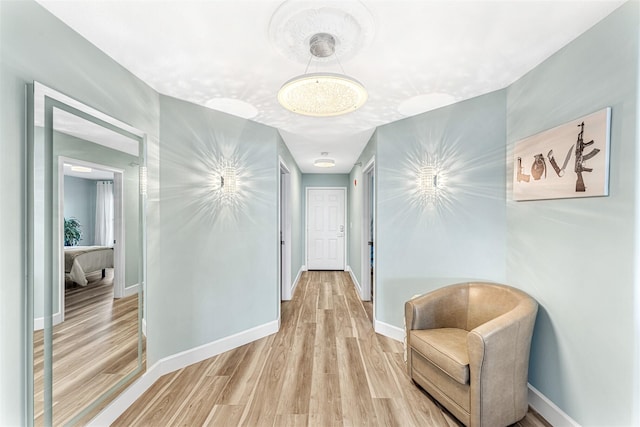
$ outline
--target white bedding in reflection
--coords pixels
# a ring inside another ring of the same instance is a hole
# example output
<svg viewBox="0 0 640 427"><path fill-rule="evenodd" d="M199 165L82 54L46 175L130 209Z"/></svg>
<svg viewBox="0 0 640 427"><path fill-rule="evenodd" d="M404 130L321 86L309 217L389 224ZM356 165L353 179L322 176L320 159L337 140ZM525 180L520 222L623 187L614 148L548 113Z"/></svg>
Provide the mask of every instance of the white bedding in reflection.
<svg viewBox="0 0 640 427"><path fill-rule="evenodd" d="M88 282L86 278L86 274L108 268L113 268L113 248L101 246L64 246L65 260L65 272L66 276L76 283L82 286L87 286Z"/></svg>

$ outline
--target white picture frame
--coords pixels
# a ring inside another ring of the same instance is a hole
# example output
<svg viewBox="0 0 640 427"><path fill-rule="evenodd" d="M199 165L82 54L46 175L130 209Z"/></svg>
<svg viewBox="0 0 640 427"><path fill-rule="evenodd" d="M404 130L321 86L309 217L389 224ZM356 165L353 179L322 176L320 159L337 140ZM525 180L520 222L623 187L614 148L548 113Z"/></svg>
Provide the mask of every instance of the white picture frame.
<svg viewBox="0 0 640 427"><path fill-rule="evenodd" d="M611 108L607 107L601 110L531 136L516 142L513 157L514 166L513 177L513 200L517 201L607 196L609 192L609 157Z"/></svg>

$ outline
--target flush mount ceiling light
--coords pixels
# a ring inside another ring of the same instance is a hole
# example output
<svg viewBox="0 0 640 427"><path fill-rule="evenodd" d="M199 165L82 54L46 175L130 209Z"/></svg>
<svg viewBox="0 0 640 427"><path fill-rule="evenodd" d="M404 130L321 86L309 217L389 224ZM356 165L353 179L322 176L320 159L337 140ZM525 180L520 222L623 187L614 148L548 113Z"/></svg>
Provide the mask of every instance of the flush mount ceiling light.
<svg viewBox="0 0 640 427"><path fill-rule="evenodd" d="M73 165L71 167L71 171L83 173L88 173L92 172L92 168L83 166Z"/></svg>
<svg viewBox="0 0 640 427"><path fill-rule="evenodd" d="M319 167L327 168L336 166L335 165L335 160L326 157L328 154L328 152L322 152L321 155L324 158L320 158L314 161L314 166Z"/></svg>
<svg viewBox="0 0 640 427"><path fill-rule="evenodd" d="M290 111L307 116L326 117L341 115L357 110L366 102L368 95L363 85L356 80L343 74L330 73L326 72L320 73L310 73L306 73L288 81L283 85L278 94L278 100L283 107ZM311 37L309 44L311 55L309 62L314 58L325 58L335 54L335 38L327 33L318 33Z"/></svg>

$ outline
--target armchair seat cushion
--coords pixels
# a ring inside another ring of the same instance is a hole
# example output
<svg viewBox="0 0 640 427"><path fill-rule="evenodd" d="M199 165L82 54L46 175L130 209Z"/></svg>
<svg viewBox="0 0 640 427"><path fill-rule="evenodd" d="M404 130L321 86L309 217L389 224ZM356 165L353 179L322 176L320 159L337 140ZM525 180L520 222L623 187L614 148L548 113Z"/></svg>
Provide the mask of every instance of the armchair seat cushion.
<svg viewBox="0 0 640 427"><path fill-rule="evenodd" d="M469 360L467 348L467 337L468 331L462 329L452 328L442 328L438 329L410 330L412 347L433 364L458 383L463 384L469 384L470 375L469 366Z"/></svg>

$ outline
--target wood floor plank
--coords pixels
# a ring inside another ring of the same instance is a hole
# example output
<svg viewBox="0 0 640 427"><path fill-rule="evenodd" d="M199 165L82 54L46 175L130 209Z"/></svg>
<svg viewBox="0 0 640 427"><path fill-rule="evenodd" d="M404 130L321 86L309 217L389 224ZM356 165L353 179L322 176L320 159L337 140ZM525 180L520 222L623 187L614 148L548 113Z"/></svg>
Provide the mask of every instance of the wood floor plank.
<svg viewBox="0 0 640 427"><path fill-rule="evenodd" d="M203 425L212 412L215 405L215 400L210 397L215 396L220 394L230 378L223 376L205 376L195 389L196 391L189 399L186 406L183 406L173 421L173 425L186 427Z"/></svg>
<svg viewBox="0 0 640 427"><path fill-rule="evenodd" d="M340 392L342 400L342 409L345 426L358 426L375 425L375 414L370 391L364 370L365 370L358 346L357 338L353 337L337 338L337 350L340 369L339 378L340 388Z"/></svg>
<svg viewBox="0 0 640 427"><path fill-rule="evenodd" d="M330 426L343 426L343 421L342 403L340 395L340 383L338 374L330 374L319 372L314 372L312 383L309 412L309 426L315 426L319 427Z"/></svg>
<svg viewBox="0 0 640 427"><path fill-rule="evenodd" d="M297 327L293 345L290 352L285 373L284 383L277 410L277 414L307 414L309 410L309 402L311 387L311 381L313 369L314 349L316 325L312 323L301 322Z"/></svg>
<svg viewBox="0 0 640 427"><path fill-rule="evenodd" d="M272 425L276 417L278 404L284 382L289 348L281 344L273 346L270 351L251 400L246 408L242 418L242 425L247 426L254 426L262 423Z"/></svg>
<svg viewBox="0 0 640 427"><path fill-rule="evenodd" d="M112 425L112 427L125 427L135 425L139 425L138 420L146 416L148 410L163 394L177 378L180 374L182 370L179 370L165 375L159 378L136 402L142 410L134 411L128 410L121 414Z"/></svg>
<svg viewBox="0 0 640 427"><path fill-rule="evenodd" d="M314 323L317 321L316 316L316 310L318 305L319 293L319 281L316 279L308 282L307 286L304 290L304 295L301 309L299 318L299 322L309 322Z"/></svg>
<svg viewBox="0 0 640 427"><path fill-rule="evenodd" d="M316 331L314 350L314 361L313 370L314 374L319 373L326 373L338 374L338 367L336 347L336 332L334 310L320 310L317 316L318 320Z"/></svg>
<svg viewBox="0 0 640 427"><path fill-rule="evenodd" d="M275 421L274 426L281 427L306 427L308 424L308 414L279 414Z"/></svg>
<svg viewBox="0 0 640 427"><path fill-rule="evenodd" d="M266 344L269 338L264 338L246 345L248 347L246 352L224 390L219 396L216 403L220 405L246 405L251 397L253 390L261 372L265 362Z"/></svg>
<svg viewBox="0 0 640 427"><path fill-rule="evenodd" d="M304 272L291 301L281 303L281 328L278 333L204 361L190 371L186 369L164 376L137 400L116 422L114 426L241 426L261 427L304 426L413 426L458 427L462 425L425 392L413 383L406 373L403 344L374 333L369 315L359 300L353 283L346 272ZM515 427L549 427L531 412Z"/></svg>
<svg viewBox="0 0 640 427"><path fill-rule="evenodd" d="M203 425L208 426L238 426L244 411L245 407L244 405L215 405L214 409L211 413L210 417L206 420ZM186 424L190 426L194 424Z"/></svg>
<svg viewBox="0 0 640 427"><path fill-rule="evenodd" d="M194 386L199 387L202 379L205 377L206 366L202 363L198 363L183 368L172 383L172 387L166 388L162 396L153 403L149 408L146 416L139 420L142 424L153 425L154 423L158 425L162 422L171 423L185 403L190 400L195 391Z"/></svg>

